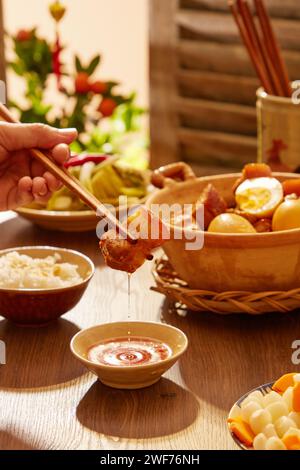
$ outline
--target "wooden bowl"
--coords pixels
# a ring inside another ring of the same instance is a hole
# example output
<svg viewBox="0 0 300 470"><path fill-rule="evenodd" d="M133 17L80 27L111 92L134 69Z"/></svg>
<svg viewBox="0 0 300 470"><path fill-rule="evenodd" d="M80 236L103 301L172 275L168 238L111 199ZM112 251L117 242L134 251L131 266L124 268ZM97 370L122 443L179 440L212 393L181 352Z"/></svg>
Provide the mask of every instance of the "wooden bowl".
<svg viewBox="0 0 300 470"><path fill-rule="evenodd" d="M186 237L192 235L192 231L187 229L180 229L181 233L181 239L167 241L163 247L173 268L183 280L187 282L190 288L219 292L234 291L260 292L267 291L285 291L300 287L300 229L289 230L280 232L247 234L223 234L202 232L204 239L204 248L194 251L186 250ZM196 178L189 172L187 181L177 182L168 178L163 178L164 188L150 196L147 202L147 208L154 204L188 204L195 203L200 193L208 183L212 183L220 192L229 204L233 204L233 197L232 186L241 174L230 174ZM274 173L275 177L281 181L300 177L299 175L287 173ZM175 229L173 225L169 225L171 232ZM161 169L162 174L167 169Z"/></svg>
<svg viewBox="0 0 300 470"><path fill-rule="evenodd" d="M82 254L72 250L53 247L20 247L0 251L0 257L10 252L15 251L21 254L25 254L33 258L45 258L48 256L52 256L56 253L61 256L61 261L77 265L82 281L75 285L68 287L45 289L0 288L0 315L17 324L23 326L38 326L46 324L58 318L73 308L79 302L85 291L94 273L94 264L89 258Z"/></svg>
<svg viewBox="0 0 300 470"><path fill-rule="evenodd" d="M71 342L71 350L75 357L80 361L92 372L99 378L102 383L113 388L124 389L135 389L144 388L156 383L165 372L176 363L179 358L185 351L188 345L188 340L184 333L175 327L160 323L144 322L118 322L95 326L81 331L74 336ZM172 350L172 355L168 358L160 362L151 364L131 366L122 366L122 367L98 364L88 360L88 352L90 348L100 342L114 338L127 336L130 328L131 336L147 337L156 339L169 345Z"/></svg>

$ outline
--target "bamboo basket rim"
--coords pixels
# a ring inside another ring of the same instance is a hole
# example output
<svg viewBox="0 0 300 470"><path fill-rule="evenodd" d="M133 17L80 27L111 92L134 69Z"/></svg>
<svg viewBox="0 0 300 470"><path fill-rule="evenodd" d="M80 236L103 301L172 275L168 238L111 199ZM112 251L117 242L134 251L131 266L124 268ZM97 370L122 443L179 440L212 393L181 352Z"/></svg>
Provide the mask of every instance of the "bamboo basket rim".
<svg viewBox="0 0 300 470"><path fill-rule="evenodd" d="M174 302L180 310L190 310L196 312L210 312L223 315L245 313L243 314L258 315L274 312L287 313L300 308L300 287L287 291L271 291L259 292L239 291L217 292L198 289L191 289L186 282L181 279L173 269L168 259L164 256L156 260L152 270L152 274L156 285L150 289L165 295Z"/></svg>

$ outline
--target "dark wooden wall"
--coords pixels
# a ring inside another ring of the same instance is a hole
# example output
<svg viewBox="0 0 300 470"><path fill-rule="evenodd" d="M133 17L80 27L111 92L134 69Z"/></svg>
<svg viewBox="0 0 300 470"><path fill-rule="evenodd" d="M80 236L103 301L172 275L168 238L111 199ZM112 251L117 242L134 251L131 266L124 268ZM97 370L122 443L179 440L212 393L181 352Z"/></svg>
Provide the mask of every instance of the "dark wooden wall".
<svg viewBox="0 0 300 470"><path fill-rule="evenodd" d="M236 26L228 9L227 0L150 0L150 70L152 166L156 167L169 161L184 160L193 165L198 173L214 173L217 167L221 172L239 168L246 162L255 160L257 151L256 128L255 92L259 84L245 49L240 40ZM300 0L266 0L277 33L282 46L292 79L300 79Z"/></svg>

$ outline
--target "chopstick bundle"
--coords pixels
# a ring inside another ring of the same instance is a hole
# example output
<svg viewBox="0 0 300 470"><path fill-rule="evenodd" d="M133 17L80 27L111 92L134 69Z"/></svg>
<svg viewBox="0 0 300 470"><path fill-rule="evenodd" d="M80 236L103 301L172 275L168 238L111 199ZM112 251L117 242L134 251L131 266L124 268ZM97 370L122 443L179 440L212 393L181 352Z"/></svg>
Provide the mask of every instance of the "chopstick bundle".
<svg viewBox="0 0 300 470"><path fill-rule="evenodd" d="M292 93L290 82L286 65L282 56L281 50L271 23L268 13L262 0L254 0L258 19L258 27L256 24L247 0L230 0L229 5L232 13L239 30L242 39L248 51L250 58L263 87L268 94L285 97L290 97Z"/></svg>
<svg viewBox="0 0 300 470"><path fill-rule="evenodd" d="M292 92L289 76L286 64L283 58L280 46L271 23L270 18L267 11L265 6L263 0L254 0L257 14L260 24L260 25L268 51L282 84L283 88L285 92L285 96L291 96Z"/></svg>
<svg viewBox="0 0 300 470"><path fill-rule="evenodd" d="M258 50L257 50L250 37L248 31L242 18L239 14L236 4L233 2L229 2L230 8L239 30L242 39L247 49L253 65L262 84L265 89L268 93L273 94L273 90L269 78L263 65L260 59Z"/></svg>

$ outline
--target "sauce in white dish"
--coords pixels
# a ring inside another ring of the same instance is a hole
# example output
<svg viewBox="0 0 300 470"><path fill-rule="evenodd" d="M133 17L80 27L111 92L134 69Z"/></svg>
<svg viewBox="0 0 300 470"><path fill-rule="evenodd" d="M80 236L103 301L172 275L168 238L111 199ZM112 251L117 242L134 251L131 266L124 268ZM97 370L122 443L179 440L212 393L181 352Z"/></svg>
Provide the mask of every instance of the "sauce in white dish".
<svg viewBox="0 0 300 470"><path fill-rule="evenodd" d="M91 347L88 353L88 359L95 363L112 366L136 366L157 363L169 358L172 354L171 348L166 344L152 338L131 336L129 340L128 337L114 338Z"/></svg>

